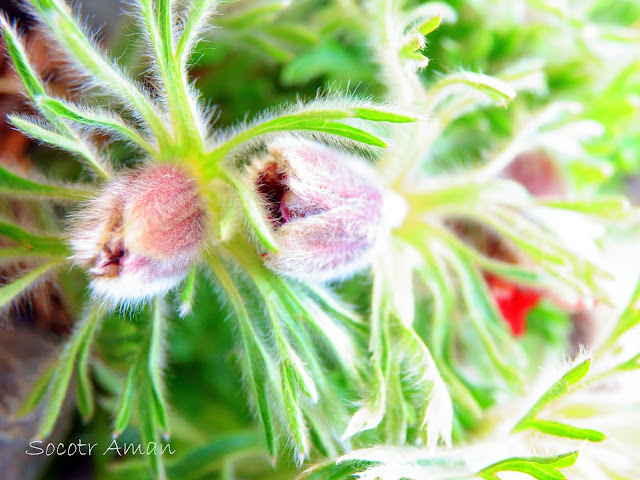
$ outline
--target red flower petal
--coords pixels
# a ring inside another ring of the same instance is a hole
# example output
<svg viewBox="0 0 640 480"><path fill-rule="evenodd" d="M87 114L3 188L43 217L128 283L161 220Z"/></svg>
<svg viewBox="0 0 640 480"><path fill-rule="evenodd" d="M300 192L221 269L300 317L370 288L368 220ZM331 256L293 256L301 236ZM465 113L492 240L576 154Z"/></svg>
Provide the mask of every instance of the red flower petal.
<svg viewBox="0 0 640 480"><path fill-rule="evenodd" d="M519 286L506 280L490 275L485 275L489 289L503 317L510 326L514 335L519 336L525 333L527 315L538 303L542 295L535 290Z"/></svg>

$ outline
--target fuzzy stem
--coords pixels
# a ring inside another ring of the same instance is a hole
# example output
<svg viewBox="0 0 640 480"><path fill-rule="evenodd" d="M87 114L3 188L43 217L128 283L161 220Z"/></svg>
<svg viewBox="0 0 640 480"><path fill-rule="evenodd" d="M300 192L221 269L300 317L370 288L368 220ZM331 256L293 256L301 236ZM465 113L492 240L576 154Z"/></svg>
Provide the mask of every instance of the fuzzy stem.
<svg viewBox="0 0 640 480"><path fill-rule="evenodd" d="M141 0L140 6L157 62L172 119L175 141L180 152L189 151L202 152L203 142L199 134L188 97L186 75L183 71L180 61L174 54L172 35L172 12L170 0L159 0L154 11L152 0Z"/></svg>

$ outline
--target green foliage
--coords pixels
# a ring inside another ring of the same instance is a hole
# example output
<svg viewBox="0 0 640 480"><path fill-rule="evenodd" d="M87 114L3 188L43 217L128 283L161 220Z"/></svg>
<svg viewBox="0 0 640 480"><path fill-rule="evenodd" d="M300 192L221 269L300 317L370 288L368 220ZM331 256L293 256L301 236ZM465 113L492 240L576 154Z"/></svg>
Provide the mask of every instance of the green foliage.
<svg viewBox="0 0 640 480"><path fill-rule="evenodd" d="M578 452L568 452L570 453L549 457L517 458L513 458L502 461L488 467L477 473L478 477L488 480L495 480L499 478L496 474L500 472L510 471L511 472L521 472L526 474L535 479L542 480L564 480L566 477L557 469L567 468L574 464L577 459Z"/></svg>
<svg viewBox="0 0 640 480"><path fill-rule="evenodd" d="M30 288L33 284L50 271L62 263L59 259L55 261L50 261L34 268L18 279L11 282L4 286L0 287L0 307L4 307L10 305L12 301L21 295ZM13 255L15 251L11 250L11 255Z"/></svg>
<svg viewBox="0 0 640 480"><path fill-rule="evenodd" d="M512 431L516 432L528 429L534 429L544 433L568 438L598 442L602 441L606 438L604 434L595 430L579 428L571 426L558 422L542 420L537 418L537 414L546 406L554 400L567 394L571 386L576 384L586 376L589 370L591 362L587 359L569 370L555 383L549 388L529 411L518 423Z"/></svg>
<svg viewBox="0 0 640 480"><path fill-rule="evenodd" d="M76 326L71 339L64 352L60 357L49 386L47 402L38 432L38 438L46 438L52 431L67 393L68 388L75 365L80 372L78 376L79 392L77 400L81 413L88 418L91 414L91 390L87 370L87 351L103 315L99 308L93 308Z"/></svg>
<svg viewBox="0 0 640 480"><path fill-rule="evenodd" d="M18 246L7 248L17 257L24 256L39 256L47 258L54 258L61 262L69 255L69 251L65 244L59 237L49 236L41 236L28 232L13 224L0 220L0 235L14 242Z"/></svg>
<svg viewBox="0 0 640 480"><path fill-rule="evenodd" d="M29 198L49 198L64 201L77 201L91 198L93 191L84 188L78 187L52 185L36 182L15 174L4 168L0 168L0 195Z"/></svg>

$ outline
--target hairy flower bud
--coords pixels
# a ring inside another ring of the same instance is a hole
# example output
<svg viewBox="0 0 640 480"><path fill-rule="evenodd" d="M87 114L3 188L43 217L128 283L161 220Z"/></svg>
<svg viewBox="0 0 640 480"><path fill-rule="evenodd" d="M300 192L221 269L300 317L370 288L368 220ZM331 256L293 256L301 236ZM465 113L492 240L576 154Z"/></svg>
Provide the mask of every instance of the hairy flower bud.
<svg viewBox="0 0 640 480"><path fill-rule="evenodd" d="M382 225L385 196L377 180L375 170L362 160L315 142L288 137L269 144L266 156L252 163L250 167L256 191L263 201L269 219L273 226L279 249L278 253L264 254L266 264L272 269L296 278L323 281L347 277L366 265Z"/></svg>
<svg viewBox="0 0 640 480"><path fill-rule="evenodd" d="M76 216L70 240L76 262L88 270L94 292L104 298L119 303L136 302L167 291L182 280L200 253L205 237L205 212L194 181L181 168L171 165L155 165L121 175L106 185L100 195Z"/></svg>

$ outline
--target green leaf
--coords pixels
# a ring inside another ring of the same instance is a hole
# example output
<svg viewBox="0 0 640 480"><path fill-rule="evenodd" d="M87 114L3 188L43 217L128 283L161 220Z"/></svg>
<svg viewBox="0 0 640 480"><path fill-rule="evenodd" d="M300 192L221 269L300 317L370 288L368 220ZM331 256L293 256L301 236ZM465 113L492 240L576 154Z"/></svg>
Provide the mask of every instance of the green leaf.
<svg viewBox="0 0 640 480"><path fill-rule="evenodd" d="M39 141L72 153L81 157L102 176L106 178L110 177L109 167L104 164L86 145L73 138L62 135L46 128L28 119L14 115L9 115L9 121L16 127L28 136Z"/></svg>
<svg viewBox="0 0 640 480"><path fill-rule="evenodd" d="M37 73L32 69L21 43L18 39L18 35L11 25L8 24L6 17L2 14L0 21L7 51L12 59L15 68L28 95L32 97L46 93Z"/></svg>
<svg viewBox="0 0 640 480"><path fill-rule="evenodd" d="M17 418L21 418L29 414L43 399L45 397L51 381L55 373L57 366L57 362L53 361L42 373L37 380L27 396L15 414Z"/></svg>
<svg viewBox="0 0 640 480"><path fill-rule="evenodd" d="M316 303L316 299L309 297L307 292L295 285L291 285L285 280L273 274L286 292L281 298L290 314L284 317L291 332L301 331L307 341L298 341L298 345L315 344L301 327L299 318L303 318L304 323L313 329L314 335L318 335L317 339L323 339L333 357L347 377L353 379L358 378L358 351L353 331L332 317ZM309 367L317 363L318 353L307 353L304 357ZM357 323L351 318L346 316L342 318L361 331L361 319L357 318ZM324 369L318 365L316 369L320 372L313 375L317 379L324 375ZM326 351L318 345L313 345L319 350ZM310 398L315 398L312 393Z"/></svg>
<svg viewBox="0 0 640 480"><path fill-rule="evenodd" d="M473 92L477 92L487 96L499 105L504 105L515 98L516 93L514 89L506 83L494 77L482 74L470 72L460 72L452 74L446 75L437 82L429 92L430 101L429 105L433 108L450 96L459 93L460 86Z"/></svg>
<svg viewBox="0 0 640 480"><path fill-rule="evenodd" d="M285 419L287 425L290 432L294 447L294 457L297 465L302 465L308 454L309 444L308 446L307 430L295 385L297 383L292 369L283 364L281 368L281 384L283 399Z"/></svg>
<svg viewBox="0 0 640 480"><path fill-rule="evenodd" d="M43 198L49 198L65 200L86 200L92 197L94 193L92 189L80 187L71 187L51 185L36 182L18 175L0 166L0 194L6 194L16 196Z"/></svg>
<svg viewBox="0 0 640 480"><path fill-rule="evenodd" d="M419 62L419 67L424 68L428 65L429 59L421 53L425 47L425 40L423 35L417 34L407 36L402 46L400 49L399 54L402 58Z"/></svg>
<svg viewBox="0 0 640 480"><path fill-rule="evenodd" d="M599 216L611 220L622 220L628 217L633 210L630 202L628 198L621 196L602 196L592 199L579 201L545 200L542 204L549 207L577 211L588 215Z"/></svg>
<svg viewBox="0 0 640 480"><path fill-rule="evenodd" d="M212 15L217 4L217 0L194 0L191 5L175 50L175 58L179 59L183 68L185 68L190 54L196 43L201 29L206 27L207 19Z"/></svg>
<svg viewBox="0 0 640 480"><path fill-rule="evenodd" d="M87 109L81 109L71 104L52 98L43 97L36 99L36 103L42 108L46 109L56 115L78 123L115 133L124 138L137 145L147 152L153 154L157 154L156 150L132 127L127 125L118 118L104 112L94 111Z"/></svg>
<svg viewBox="0 0 640 480"><path fill-rule="evenodd" d="M569 392L569 387L576 384L586 376L589 371L591 363L591 359L586 359L573 367L563 374L561 378L548 388L546 392L542 395L534 405L523 417L513 429L513 433L531 428L536 428L534 424L539 421L536 417L539 412L543 410L546 406L555 400L565 395ZM552 429L554 425L548 425L554 422L541 421L547 423L548 429ZM599 438L595 433L593 438Z"/></svg>
<svg viewBox="0 0 640 480"><path fill-rule="evenodd" d="M162 378L162 370L165 364L164 339L166 324L164 300L160 298L155 303L154 310L150 325L147 350L147 357L144 361L145 366L143 370L149 382L148 394L153 405L152 411L154 416L154 424L158 425L162 432L164 438L168 438L169 434L169 427L167 414L164 397L164 386Z"/></svg>
<svg viewBox="0 0 640 480"><path fill-rule="evenodd" d="M179 313L181 317L184 317L191 313L193 305L195 298L196 289L197 267L193 266L189 272L182 290L180 294L180 300Z"/></svg>
<svg viewBox="0 0 640 480"><path fill-rule="evenodd" d="M639 353L628 360L617 365L613 370L617 372L629 371L634 370L640 369L640 353Z"/></svg>
<svg viewBox="0 0 640 480"><path fill-rule="evenodd" d="M526 422L526 428L534 429L540 432L560 437L582 440L587 440L593 442L600 442L606 440L606 435L601 432L594 430L575 427L563 423L552 421L533 419Z"/></svg>
<svg viewBox="0 0 640 480"><path fill-rule="evenodd" d="M121 99L123 104L131 110L140 114L145 120L161 144L170 137L163 123L163 117L153 102L136 83L132 81L118 68L116 63L109 60L101 53L99 48L91 42L74 19L68 6L63 0L33 0L31 3L43 22L49 27L51 35L65 47L72 55L78 64L83 66L92 76L94 80L100 81L107 87L109 92Z"/></svg>
<svg viewBox="0 0 640 480"><path fill-rule="evenodd" d="M63 263L59 260L55 260L38 266L31 270L21 277L12 282L0 287L0 308L3 308L11 302L51 270Z"/></svg>
<svg viewBox="0 0 640 480"><path fill-rule="evenodd" d="M456 415L462 415L467 422L474 424L480 420L483 414L481 406L466 386L444 360L447 339L451 333L450 321L454 300L450 279L447 278L446 269L428 247L420 249L426 264L424 269L419 269L418 274L426 286L432 293L434 302L434 313L432 319L430 342L431 349L434 353L434 360L451 396Z"/></svg>
<svg viewBox="0 0 640 480"><path fill-rule="evenodd" d="M428 35L434 31L440 26L442 19L442 15L437 15L432 17L416 27L417 31L424 36Z"/></svg>
<svg viewBox="0 0 640 480"><path fill-rule="evenodd" d="M130 368L118 403L118 407L113 429L114 431L113 436L116 437L120 435L128 425L133 405L134 397L134 393L136 389L136 382L138 370L138 366L136 364Z"/></svg>
<svg viewBox="0 0 640 480"><path fill-rule="evenodd" d="M588 373L590 369L591 361L589 358L569 370L568 372L563 375L561 381L565 381L569 385L574 385L585 377Z"/></svg>
<svg viewBox="0 0 640 480"><path fill-rule="evenodd" d="M56 139L52 145L67 149L84 157L90 165L94 167L99 174L107 178L110 176L108 169L103 165L100 160L80 139L61 118L57 117L55 113L41 107L38 100L47 96L43 85L35 70L31 67L23 47L15 31L7 24L3 16L2 23L7 48L27 93L36 104L46 118L58 132L61 138L56 138L51 134L47 135L40 126L39 135L37 125L25 129L14 120L19 117L10 116L10 121L28 135L48 143Z"/></svg>
<svg viewBox="0 0 640 480"><path fill-rule="evenodd" d="M60 238L49 236L39 236L26 231L19 227L10 223L0 220L0 235L14 241L32 255L47 257L57 258L59 263L70 255L70 251Z"/></svg>
<svg viewBox="0 0 640 480"><path fill-rule="evenodd" d="M502 355L506 345L501 344L500 348L493 335L489 324L499 325L504 328L504 324L490 299L490 295L478 271L465 260L451 253L447 258L449 262L456 271L461 284L462 293L473 325L490 358L497 370L507 382L513 386L519 386L523 385L523 379L519 372L504 359ZM508 337L504 336L500 339L508 342Z"/></svg>
<svg viewBox="0 0 640 480"><path fill-rule="evenodd" d="M520 472L529 475L538 480L566 480L565 476L557 470L571 466L577 461L578 451L568 453L555 456L543 457L516 457L507 459L493 464L479 471L475 476L488 480L500 480L496 474L502 472Z"/></svg>
<svg viewBox="0 0 640 480"><path fill-rule="evenodd" d="M378 427L383 420L387 407L387 380L390 368L390 362L389 313L385 296L384 279L380 266L374 263L374 269L370 319L371 325L370 331L369 348L372 364L368 373L370 377L371 384L367 393L367 398L362 401L360 407L351 417L341 438L342 442L358 433Z"/></svg>
<svg viewBox="0 0 640 480"><path fill-rule="evenodd" d="M441 439L445 445L451 445L451 433L453 417L453 407L450 395L444 383L439 370L428 348L418 334L411 328L406 326L396 319L391 326L390 332L394 359L393 363L397 365L402 386L401 391L401 398L412 406L417 415L417 422L416 426L419 431L425 429L427 433L427 440L426 444L428 448L435 448Z"/></svg>
<svg viewBox="0 0 640 480"><path fill-rule="evenodd" d="M402 123L409 123L417 121L417 118L405 115L394 113L390 111L367 107L357 107L350 110L353 112L354 117L366 120L377 122Z"/></svg>
<svg viewBox="0 0 640 480"><path fill-rule="evenodd" d="M334 121L350 118L370 118L372 121L377 118L384 118L384 121L395 123L400 122L410 121L414 119L393 113L385 113L384 110L365 107L347 107L342 109L320 108L314 108L284 115L257 124L248 128L226 141L208 154L209 163L207 167L214 172L219 162L234 149L246 142L258 136L279 131L294 131L298 130L315 131L340 136L371 145L385 147L386 143L374 135L361 129Z"/></svg>
<svg viewBox="0 0 640 480"><path fill-rule="evenodd" d="M161 444L158 434L157 413L155 410L156 404L153 398L153 394L151 391L152 385L145 385L141 390L137 401L138 411L138 417L140 428L141 444L147 448L151 442L157 446L155 453L149 454L146 458L155 480L167 480L164 463L159 448Z"/></svg>
<svg viewBox="0 0 640 480"><path fill-rule="evenodd" d="M569 370L545 392L524 417L525 419L534 417L538 413L546 406L553 401L567 394L570 386L575 384L586 376L590 369L591 363L591 359L586 359L573 367Z"/></svg>
<svg viewBox="0 0 640 480"><path fill-rule="evenodd" d="M91 346L95 335L99 325L99 321L94 321L87 329L78 349L77 362L77 380L76 384L77 392L77 401L78 409L85 422L92 418L94 408L93 389L89 373L89 355Z"/></svg>
<svg viewBox="0 0 640 480"><path fill-rule="evenodd" d="M162 433L163 438L168 439L169 437L169 427L168 418L167 414L166 407L163 397L157 387L153 383L151 391L151 399L153 403L153 409L155 421Z"/></svg>
<svg viewBox="0 0 640 480"><path fill-rule="evenodd" d="M376 136L361 129L345 124L336 122L308 120L306 122L302 123L291 129L292 130L300 130L315 131L347 138L366 144L383 148L388 147L386 143Z"/></svg>
<svg viewBox="0 0 640 480"><path fill-rule="evenodd" d="M46 128L28 119L14 115L10 115L9 120L13 125L29 136L37 140L67 151L86 157L87 153L83 146L74 141L74 140Z"/></svg>
<svg viewBox="0 0 640 480"><path fill-rule="evenodd" d="M158 33L158 39L162 56L158 56L158 60L168 64L172 61L173 48L172 27L173 29L172 0L155 0L155 17Z"/></svg>
<svg viewBox="0 0 640 480"><path fill-rule="evenodd" d="M88 334L96 329L98 324L102 318L102 314L98 307L94 307L75 327L71 339L68 343L61 357L50 385L48 402L44 411L42 420L36 438L46 438L51 432L54 426L67 393L68 388L78 353Z"/></svg>
<svg viewBox="0 0 640 480"><path fill-rule="evenodd" d="M278 251L277 244L273 235L271 226L267 223L266 216L262 210L256 198L254 193L241 179L230 172L224 171L224 177L233 188L237 194L247 219L252 227L255 235L264 248L274 253Z"/></svg>
<svg viewBox="0 0 640 480"><path fill-rule="evenodd" d="M297 389L317 403L318 393L314 380L291 345L285 331L283 317L287 316L281 311L286 309L286 301L278 297L286 295L286 290L281 292L272 272L268 271L254 252L242 247L238 242L234 242L231 247L235 257L253 281L263 299L276 347L276 355L280 362L280 384L285 420L293 442L296 462L300 465L307 456L309 447L308 433Z"/></svg>
<svg viewBox="0 0 640 480"><path fill-rule="evenodd" d="M231 277L217 255L211 253L207 258L207 262L227 295L230 304L236 316L242 341L247 382L256 408L258 417L262 425L268 452L273 462L277 456L277 441L275 433L275 428L270 409L269 397L267 393L267 374L270 369L270 365L266 364L268 356L248 314L242 296L236 287Z"/></svg>
<svg viewBox="0 0 640 480"><path fill-rule="evenodd" d="M598 350L599 355L608 350L613 346L622 335L639 324L640 322L640 280L636 286L635 290L627 306L618 319L613 329L605 341L603 342Z"/></svg>

